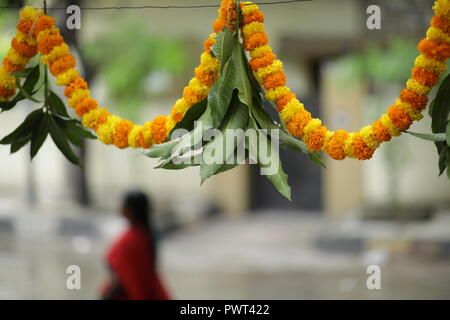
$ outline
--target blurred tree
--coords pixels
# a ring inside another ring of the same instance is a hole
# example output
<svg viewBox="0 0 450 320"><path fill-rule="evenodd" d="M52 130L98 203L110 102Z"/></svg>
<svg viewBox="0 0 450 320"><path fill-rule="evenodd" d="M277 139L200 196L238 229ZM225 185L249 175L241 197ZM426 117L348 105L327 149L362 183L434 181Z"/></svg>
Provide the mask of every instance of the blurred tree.
<svg viewBox="0 0 450 320"><path fill-rule="evenodd" d="M151 92L152 86L167 89L158 85L163 83L166 79L165 74L170 77L180 75L184 69L186 58L184 49L180 42L170 38L166 35L161 36L150 34L143 21L126 18L120 23L122 27L113 32L108 32L102 35L97 36L95 42L84 47L87 57L98 65L107 86L109 103L120 109L125 116L135 118L139 109L156 92Z"/></svg>

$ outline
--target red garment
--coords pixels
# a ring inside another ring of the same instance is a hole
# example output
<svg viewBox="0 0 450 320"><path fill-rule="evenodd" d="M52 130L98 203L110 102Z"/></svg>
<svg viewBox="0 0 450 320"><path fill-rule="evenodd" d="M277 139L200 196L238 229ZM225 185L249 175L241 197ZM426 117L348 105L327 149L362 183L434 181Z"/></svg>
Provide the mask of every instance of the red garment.
<svg viewBox="0 0 450 320"><path fill-rule="evenodd" d="M162 284L155 268L150 241L149 231L144 228L136 226L132 226L114 243L107 255L106 259L111 268L125 292L121 299L130 300L169 300L169 295Z"/></svg>

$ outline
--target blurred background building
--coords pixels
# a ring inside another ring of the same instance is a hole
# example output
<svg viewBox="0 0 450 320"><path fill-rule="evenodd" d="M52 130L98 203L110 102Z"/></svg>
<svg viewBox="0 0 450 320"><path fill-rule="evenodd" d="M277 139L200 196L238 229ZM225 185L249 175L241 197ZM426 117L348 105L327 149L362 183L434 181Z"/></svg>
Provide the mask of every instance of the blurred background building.
<svg viewBox="0 0 450 320"><path fill-rule="evenodd" d="M404 135L379 149L371 161L328 161L327 171L310 162L305 155L282 150L283 161L293 192L293 202L283 199L255 166L243 166L212 178L201 186L198 170L194 168L176 172L153 169L156 163L135 150L120 150L89 140L81 152L85 167L84 171L69 164L49 140L31 164L26 149L10 156L8 148L0 147L0 230L4 235L1 247L0 298L94 298L101 274L101 252L120 225L114 215L124 190L138 187L149 193L157 206L158 224L163 232L173 231L163 242L163 266L175 295L181 298L386 298L450 297L448 258L450 254L450 184L445 177L438 178L437 157L433 144ZM272 46L285 65L289 85L305 103L315 116L320 116L330 129L355 130L369 123L391 105L406 81L416 54L415 45L424 34L432 14L432 0L314 0L299 3L265 6L266 27ZM159 114L166 114L192 75L216 14L213 8L192 9L83 10L81 30L69 31L61 24L65 37L77 52L80 68L92 85L99 101L116 113L142 123ZM64 7L70 4L85 6L199 4L198 0L117 1L112 0L76 1L48 0L49 7ZM67 263L84 265L88 288L77 294L64 289L64 273L59 269ZM365 265L371 263L388 264L387 289L372 293L365 288ZM0 13L0 54L5 56L17 19L17 9L2 9ZM0 136L4 136L16 127L33 106L22 105L0 115ZM381 7L381 30L368 30L366 8L373 3ZM414 131L429 132L430 120L428 115L413 127ZM41 1L3 1L3 5L42 5ZM66 16L64 10L49 10L62 23ZM45 290L53 274L57 280ZM425 257L416 262L409 255ZM423 287L432 291L426 296Z"/></svg>

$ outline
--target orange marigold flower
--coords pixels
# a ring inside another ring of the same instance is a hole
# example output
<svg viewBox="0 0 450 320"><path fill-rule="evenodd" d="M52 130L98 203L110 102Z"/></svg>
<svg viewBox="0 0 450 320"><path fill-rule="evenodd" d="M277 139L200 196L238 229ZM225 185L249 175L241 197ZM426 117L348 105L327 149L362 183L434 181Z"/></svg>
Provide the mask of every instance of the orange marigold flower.
<svg viewBox="0 0 450 320"><path fill-rule="evenodd" d="M267 90L274 89L278 87L283 86L286 84L286 77L283 71L278 71L270 74L264 79L264 88Z"/></svg>
<svg viewBox="0 0 450 320"><path fill-rule="evenodd" d="M179 113L175 112L171 114L173 119L174 119L174 121L178 123L179 122L182 120L184 115L181 113Z"/></svg>
<svg viewBox="0 0 450 320"><path fill-rule="evenodd" d="M438 83L439 81L439 77L435 74L426 70L423 68L418 67L414 67L412 70L412 78L416 80L420 83L426 86L432 87Z"/></svg>
<svg viewBox="0 0 450 320"><path fill-rule="evenodd" d="M390 118L392 122L398 129L403 130L407 130L410 126L412 124L412 120L410 116L401 108L397 105L394 105L389 108L387 113Z"/></svg>
<svg viewBox="0 0 450 320"><path fill-rule="evenodd" d="M226 20L219 18L215 20L213 24L213 29L215 33L219 33L222 32L223 28L228 25L228 24L227 20Z"/></svg>
<svg viewBox="0 0 450 320"><path fill-rule="evenodd" d="M296 98L296 95L293 93L289 93L281 97L277 102L277 111L280 112L284 109L284 108L291 100Z"/></svg>
<svg viewBox="0 0 450 320"><path fill-rule="evenodd" d="M246 25L255 22L259 22L263 23L264 21L264 15L260 10L256 10L251 13L244 16L243 23Z"/></svg>
<svg viewBox="0 0 450 320"><path fill-rule="evenodd" d="M268 39L267 34L263 32L258 32L260 33L256 33L252 34L249 38L244 39L244 46L247 51L251 51L261 46L268 44Z"/></svg>
<svg viewBox="0 0 450 320"><path fill-rule="evenodd" d="M217 79L218 78L218 74L215 72L208 71L204 70L203 66L199 65L195 70L195 77L203 84L208 85L208 86L213 84Z"/></svg>
<svg viewBox="0 0 450 320"><path fill-rule="evenodd" d="M315 130L309 135L308 140L306 143L308 147L309 150L314 151L320 151L325 141L325 140L327 129L325 126L321 126L319 129Z"/></svg>
<svg viewBox="0 0 450 320"><path fill-rule="evenodd" d="M71 81L64 91L64 95L68 98L70 98L74 91L78 90L79 89L88 89L88 85L86 81L82 78L80 77L76 77L75 79Z"/></svg>
<svg viewBox="0 0 450 320"><path fill-rule="evenodd" d="M253 71L255 71L259 69L260 68L266 67L274 62L274 61L277 57L274 53L270 52L265 52L261 57L257 58L253 58L250 62L250 66Z"/></svg>
<svg viewBox="0 0 450 320"><path fill-rule="evenodd" d="M432 20L431 21L431 25L436 28L440 29L445 33L450 35L450 21L444 17L442 16L433 16Z"/></svg>
<svg viewBox="0 0 450 320"><path fill-rule="evenodd" d="M8 57L5 57L3 60L3 65L5 69L8 73L13 73L21 70L24 69L24 66L20 65L17 65L13 63L12 62Z"/></svg>
<svg viewBox="0 0 450 320"><path fill-rule="evenodd" d="M204 48L205 52L207 52L211 51L211 47L215 44L215 40L210 38L209 38L205 41L204 42Z"/></svg>
<svg viewBox="0 0 450 320"><path fill-rule="evenodd" d="M16 28L16 29L24 34L29 34L31 29L33 26L33 21L29 20L20 20L18 24Z"/></svg>
<svg viewBox="0 0 450 320"><path fill-rule="evenodd" d="M423 39L419 42L418 46L418 50L427 57L432 59L439 60L445 60L449 58L450 58L450 45L445 43L439 42L435 40L427 39Z"/></svg>
<svg viewBox="0 0 450 320"><path fill-rule="evenodd" d="M62 73L70 69L73 69L76 65L76 61L74 56L70 54L68 54L57 59L51 63L50 67L50 71L52 75L57 76Z"/></svg>
<svg viewBox="0 0 450 320"><path fill-rule="evenodd" d="M344 148L346 139L348 138L349 134L347 131L343 130L337 130L332 136L329 141L326 145L325 151L332 159L339 160L343 160L346 158L346 154Z"/></svg>
<svg viewBox="0 0 450 320"><path fill-rule="evenodd" d="M8 98L14 95L15 94L15 90L11 89L7 89L3 87L0 87L0 97L7 98Z"/></svg>
<svg viewBox="0 0 450 320"><path fill-rule="evenodd" d="M192 105L201 101L206 97L202 95L190 87L188 86L184 88L183 96L184 98L189 105Z"/></svg>
<svg viewBox="0 0 450 320"><path fill-rule="evenodd" d="M46 55L50 53L53 49L54 47L59 45L63 43L65 41L64 40L61 35L57 34L52 34L50 35L44 36L38 44L38 50L40 54Z"/></svg>
<svg viewBox="0 0 450 320"><path fill-rule="evenodd" d="M151 129L153 141L158 144L163 143L166 139L167 135L166 122L167 120L165 116L157 116L151 123Z"/></svg>
<svg viewBox="0 0 450 320"><path fill-rule="evenodd" d="M401 101L408 103L415 109L418 110L424 110L428 102L428 97L419 95L410 89L409 90L408 88L401 91L400 96Z"/></svg>
<svg viewBox="0 0 450 320"><path fill-rule="evenodd" d="M32 57L36 55L37 53L37 46L33 46L29 45L26 43L18 41L16 38L13 38L11 44L12 48L21 55L25 57Z"/></svg>
<svg viewBox="0 0 450 320"><path fill-rule="evenodd" d="M55 19L53 17L47 16L42 16L36 20L32 30L33 37L37 37L38 34L42 31L49 29L53 27L55 23Z"/></svg>
<svg viewBox="0 0 450 320"><path fill-rule="evenodd" d="M391 139L391 136L388 131L383 125L381 121L382 120L376 120L372 125L373 133L375 137L379 142L383 142L388 141Z"/></svg>
<svg viewBox="0 0 450 320"><path fill-rule="evenodd" d="M138 142L141 148L148 149L150 146L146 143L144 135L142 131L138 133Z"/></svg>
<svg viewBox="0 0 450 320"><path fill-rule="evenodd" d="M109 116L111 116L111 114L107 112L106 112L102 114L101 115L97 120L96 122L92 124L92 129L94 129L96 131L100 125L105 124L108 119Z"/></svg>
<svg viewBox="0 0 450 320"><path fill-rule="evenodd" d="M286 127L289 132L294 136L300 139L303 135L304 129L308 123L311 119L311 115L308 111L304 110L299 110L294 116L289 123L286 124Z"/></svg>
<svg viewBox="0 0 450 320"><path fill-rule="evenodd" d="M78 116L83 117L84 114L90 111L98 108L98 103L95 99L91 98L86 98L82 100L76 105L76 106L75 110Z"/></svg>
<svg viewBox="0 0 450 320"><path fill-rule="evenodd" d="M353 139L353 151L356 156L359 160L366 160L371 159L375 150L368 147L363 140L359 133L356 133Z"/></svg>
<svg viewBox="0 0 450 320"><path fill-rule="evenodd" d="M117 126L112 138L113 140L113 144L120 149L123 149L128 147L129 146L128 141L128 136L132 129L133 129L134 125L131 121L127 120L122 120Z"/></svg>

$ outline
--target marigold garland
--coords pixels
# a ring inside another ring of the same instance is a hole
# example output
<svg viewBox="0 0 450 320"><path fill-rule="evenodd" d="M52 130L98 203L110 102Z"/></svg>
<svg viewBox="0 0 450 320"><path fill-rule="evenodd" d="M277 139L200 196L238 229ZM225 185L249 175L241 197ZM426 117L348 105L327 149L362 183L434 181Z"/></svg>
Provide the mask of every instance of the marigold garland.
<svg viewBox="0 0 450 320"><path fill-rule="evenodd" d="M249 51L251 58L250 65L259 83L266 91L266 98L276 104L278 112L284 125L291 134L302 139L311 151L323 150L333 159L342 160L348 157L364 160L371 158L374 152L382 142L389 141L392 136L398 136L402 130L408 129L413 121L422 119L421 111L426 107L428 100L428 95L432 87L438 83L440 75L446 71L447 67L445 60L450 58L450 0L437 0L433 8L436 14L431 21L431 26L427 32L426 38L420 41L418 48L421 54L416 58L411 78L407 82L407 88L401 91L400 96L392 107L370 126L366 126L356 133L349 133L344 130L330 131L323 125L319 119L314 119L301 103L285 84L286 80L284 74L282 62L275 58L263 28L264 15L255 4L249 2L241 3L243 15L242 35L245 48Z"/></svg>
<svg viewBox="0 0 450 320"><path fill-rule="evenodd" d="M265 91L267 99L275 104L283 124L292 135L302 139L311 151L323 150L333 159L342 160L348 157L364 160L369 159L382 142L388 141L410 127L413 121L420 120L428 101L427 95L448 67L444 61L450 57L450 0L437 0L433 8L436 14L432 19L425 38L419 42L418 49L421 54L416 58L411 76L396 102L378 120L354 133L350 133L344 130L330 131L322 123L320 119L313 118L303 105L286 85L286 78L282 63L272 51L267 34L264 29L264 15L259 9L257 5L250 2L241 3L242 18L241 25L244 48L250 53L250 66L256 78ZM44 15L43 11L27 7L21 10L16 36L11 43L11 47L0 68L0 101L6 101L16 93L15 78L10 74L24 69L31 58L38 53L42 55L41 62L48 66L50 71L56 78L56 83L65 87L64 94L68 99L68 103L82 119L83 125L94 130L104 144L113 144L119 148L147 148L165 141L171 129L179 122L190 107L206 98L211 87L218 77L219 61L210 55L210 51L215 42L214 37L226 26L234 30L236 17L235 0L223 0L218 17L213 24L214 31L205 42L200 64L195 70L195 76L184 89L182 98L176 102L168 116L159 116L141 126L111 114L104 108L100 108L96 100L91 97L88 85L75 68L77 63L55 24L55 18Z"/></svg>

